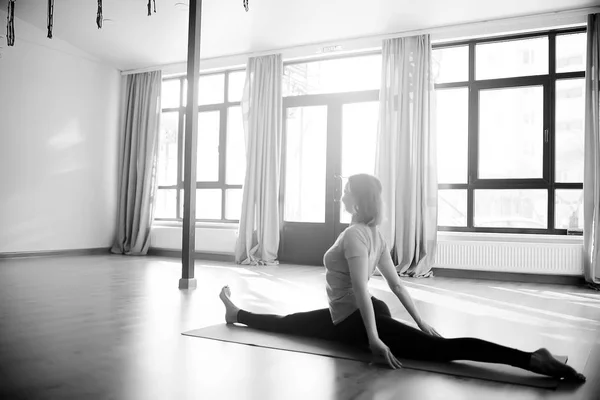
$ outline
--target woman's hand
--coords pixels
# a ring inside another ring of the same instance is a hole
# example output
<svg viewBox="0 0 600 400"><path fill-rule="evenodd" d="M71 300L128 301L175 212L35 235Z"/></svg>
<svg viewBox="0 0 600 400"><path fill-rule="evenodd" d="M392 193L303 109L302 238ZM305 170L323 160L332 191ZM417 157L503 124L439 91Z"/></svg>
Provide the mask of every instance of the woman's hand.
<svg viewBox="0 0 600 400"><path fill-rule="evenodd" d="M389 348L381 339L378 338L370 341L370 348L374 357L374 361L377 363L386 364L390 366L393 369L401 368L402 364L398 361Z"/></svg>
<svg viewBox="0 0 600 400"><path fill-rule="evenodd" d="M424 322L420 322L422 323L418 324L419 328L425 333L435 337L442 337L435 329L426 323Z"/></svg>

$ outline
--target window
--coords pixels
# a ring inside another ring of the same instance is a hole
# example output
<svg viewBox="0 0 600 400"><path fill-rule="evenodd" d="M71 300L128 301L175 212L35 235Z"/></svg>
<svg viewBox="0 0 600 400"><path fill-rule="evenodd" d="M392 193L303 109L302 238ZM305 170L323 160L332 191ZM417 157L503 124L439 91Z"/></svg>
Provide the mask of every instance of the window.
<svg viewBox="0 0 600 400"><path fill-rule="evenodd" d="M433 71L436 89L438 149L438 223L441 230L567 234L568 230L579 231L582 227L583 210L584 92L586 41L585 27L499 38L490 38L433 46Z"/></svg>
<svg viewBox="0 0 600 400"><path fill-rule="evenodd" d="M345 210L340 198L349 176L359 173L374 173L379 110L378 93L380 87L382 58L381 53L367 52L356 54L299 62L295 61L284 64L283 81L284 134L283 171L283 223L306 224L346 224L350 222L350 216Z"/></svg>
<svg viewBox="0 0 600 400"><path fill-rule="evenodd" d="M457 82L468 81L468 74L469 50L468 46L458 46L454 47L447 47L436 50L432 61L433 71L433 75L436 83Z"/></svg>
<svg viewBox="0 0 600 400"><path fill-rule="evenodd" d="M291 107L286 110L286 145L285 194L284 221L325 223L325 205L324 201L326 190L326 172L327 106L310 106L308 107Z"/></svg>
<svg viewBox="0 0 600 400"><path fill-rule="evenodd" d="M298 63L289 63L284 66L283 87L283 97L331 93L344 93L375 89L379 90L381 71L381 53L372 55L356 56Z"/></svg>
<svg viewBox="0 0 600 400"><path fill-rule="evenodd" d="M540 75L548 74L549 64L549 44L548 36L541 36L528 39L506 40L481 43L475 43L475 74L477 80L525 76Z"/></svg>
<svg viewBox="0 0 600 400"><path fill-rule="evenodd" d="M436 121L438 141L438 223L441 230L488 232L564 234L581 230L583 215L583 177L586 40L585 27L434 45L432 70L436 91ZM330 211L323 202L340 183L326 177L326 169L339 170L342 176L372 168L367 165L346 165L345 157L358 147L372 154L375 144L375 121L378 117L377 97L381 74L381 54L371 52L318 60L284 63L282 86L284 99L285 163L283 174L285 204L283 210L284 221L324 223ZM197 105L199 128L197 182L197 219L203 221L237 221L240 216L246 162L241 103L246 71L233 70L202 75ZM183 151L187 83L184 77L164 79L157 176L159 187L156 199L156 219L175 220L182 219ZM334 142L340 151L328 151L328 141Z"/></svg>
<svg viewBox="0 0 600 400"><path fill-rule="evenodd" d="M199 80L199 94L197 102L198 124L196 187L196 219L202 221L212 221L233 222L239 220L242 200L242 186L245 174L245 147L242 116L240 104L245 80L245 71L238 70L202 75ZM156 197L155 218L159 220L181 220L183 216L183 181L185 122L185 111L187 87L186 77L164 79L162 89L162 109L157 170L158 189Z"/></svg>

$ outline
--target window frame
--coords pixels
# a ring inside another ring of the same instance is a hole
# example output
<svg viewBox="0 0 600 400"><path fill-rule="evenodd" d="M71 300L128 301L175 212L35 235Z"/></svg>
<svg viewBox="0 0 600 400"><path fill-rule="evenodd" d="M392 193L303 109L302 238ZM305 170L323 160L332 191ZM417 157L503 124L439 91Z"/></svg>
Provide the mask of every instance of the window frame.
<svg viewBox="0 0 600 400"><path fill-rule="evenodd" d="M228 112L230 108L242 105L240 101L229 101L229 80L230 74L245 71L245 67L202 73L200 77L215 75L224 75L224 101L221 103L198 105L196 112L219 111L219 154L218 181L196 181L196 189L221 189L221 219L196 218L196 222L219 223L238 223L239 219L226 219L226 190L231 189L242 189L243 184L226 184L226 177ZM180 75L163 79L161 84L169 81L178 80L180 84L180 92L179 107L161 108L161 114L172 112L178 112L178 142L177 165L177 183L173 185L158 185L156 190L167 189L176 190L176 218L155 218L155 221L183 221L181 200L182 202L183 181L184 123L186 111L184 104L184 89L187 75Z"/></svg>
<svg viewBox="0 0 600 400"><path fill-rule="evenodd" d="M431 46L433 50L461 46L468 46L468 81L433 84L435 89L468 88L468 175L466 184L438 184L438 190L449 189L458 189L467 190L467 225L462 227L452 226L438 226L438 231L531 234L552 234L556 235L579 234L582 232L555 228L555 216L556 190L565 189L583 189L583 183L563 183L555 181L556 155L555 149L556 107L556 84L559 80L585 78L585 71L566 72L556 73L556 37L561 35L586 33L586 26L549 30L519 34L498 36L435 44ZM544 133L543 174L542 179L482 179L478 177L479 101L481 89L505 89L532 86L543 86ZM548 194L547 215L547 229L492 227L474 227L474 192L479 189L546 189ZM476 61L475 56L477 44L535 38L537 37L548 37L548 74L476 80Z"/></svg>
<svg viewBox="0 0 600 400"><path fill-rule="evenodd" d="M556 37L560 35L583 33L587 32L586 25L567 28L538 31L519 34L494 36L457 41L433 43L432 50L461 46L468 46L468 80L459 82L435 83L434 89L466 88L468 92L468 176L467 183L457 184L438 184L438 190L451 189L467 190L467 227L447 226L438 226L438 231L496 233L539 234L569 235L582 232L555 228L555 214L556 190L565 189L583 189L583 182L563 183L555 181L556 156L555 152L556 104L556 83L561 80L585 78L585 71L566 72L556 73ZM479 94L481 90L518 88L518 87L538 85L543 87L544 130L547 131L543 154L543 177L536 179L479 179L477 173L478 164ZM548 194L547 221L548 229L474 227L474 191L479 189L546 189ZM548 36L548 74L475 80L476 72L475 48L477 44L535 38ZM195 219L199 222L220 223L236 223L240 221L226 218L226 189L241 189L243 185L226 184L227 116L230 107L240 106L241 101L229 101L229 74L246 70L243 67L204 73L199 76L224 74L224 103L197 106L197 112L212 111L220 111L219 152L219 180L214 182L196 182L196 189L221 189L221 219ZM180 107L161 109L161 113L170 112L178 112L178 152L177 185L160 185L158 189L175 189L177 202L176 218L154 218L158 221L182 221L181 199L183 187L182 165L183 159L183 123L186 109L183 105L185 75L164 78L163 81L180 80ZM283 97L284 105L310 105L323 102L332 97L352 97L355 92L341 92L290 96ZM346 54L331 54L305 59L297 59L284 62L283 66L345 58L382 54L380 49ZM375 93L379 94L379 89L368 91ZM282 189L286 185L282 180Z"/></svg>

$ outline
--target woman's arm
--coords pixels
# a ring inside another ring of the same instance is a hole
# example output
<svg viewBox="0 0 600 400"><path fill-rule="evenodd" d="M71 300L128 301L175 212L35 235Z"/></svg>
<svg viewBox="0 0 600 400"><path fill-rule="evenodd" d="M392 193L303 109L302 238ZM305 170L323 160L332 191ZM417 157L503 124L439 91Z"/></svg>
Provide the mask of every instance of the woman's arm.
<svg viewBox="0 0 600 400"><path fill-rule="evenodd" d="M367 288L368 278L368 260L367 256L359 256L346 259L348 260L349 267L352 286L361 315L365 326L369 341L371 342L379 338L376 325L373 305Z"/></svg>
<svg viewBox="0 0 600 400"><path fill-rule="evenodd" d="M344 238L344 249L345 257L348 263L352 286L358 307L368 336L369 346L373 354L376 358L378 362L384 362L394 369L401 367L401 363L396 359L387 345L380 339L378 335L373 304L370 297L367 286L368 282L368 252L366 246L355 231L348 231Z"/></svg>
<svg viewBox="0 0 600 400"><path fill-rule="evenodd" d="M417 324L418 325L422 324L422 319L410 295L400 280L392 260L389 252L386 247L381 255L378 267L385 279L388 285L392 291L397 297Z"/></svg>
<svg viewBox="0 0 600 400"><path fill-rule="evenodd" d="M418 311L410 295L400 280L386 245L380 260L378 267L392 291L397 297L406 309L422 331L431 335L441 337L438 332L424 321Z"/></svg>

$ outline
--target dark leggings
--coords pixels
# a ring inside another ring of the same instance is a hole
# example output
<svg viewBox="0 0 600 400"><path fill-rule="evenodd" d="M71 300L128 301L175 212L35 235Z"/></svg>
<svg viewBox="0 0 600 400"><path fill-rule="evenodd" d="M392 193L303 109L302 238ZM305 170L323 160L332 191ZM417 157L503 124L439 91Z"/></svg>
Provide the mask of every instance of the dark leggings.
<svg viewBox="0 0 600 400"><path fill-rule="evenodd" d="M392 318L389 308L383 301L372 297L378 334L380 339L388 346L396 357L421 360L438 361L467 360L510 365L528 370L531 354L522 351L474 338L457 338L449 339L434 337ZM341 342L357 347L368 349L368 339L361 315L358 310L337 325L332 324L329 308L283 316L251 313L241 309L238 314L238 322L253 328L272 332L299 335Z"/></svg>

